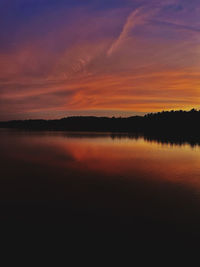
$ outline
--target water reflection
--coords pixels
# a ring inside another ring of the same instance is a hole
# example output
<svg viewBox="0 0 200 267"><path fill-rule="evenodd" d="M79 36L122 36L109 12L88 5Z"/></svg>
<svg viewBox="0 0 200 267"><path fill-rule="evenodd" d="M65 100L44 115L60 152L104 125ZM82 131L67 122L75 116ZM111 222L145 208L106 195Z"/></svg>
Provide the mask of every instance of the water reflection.
<svg viewBox="0 0 200 267"><path fill-rule="evenodd" d="M199 138L190 137L192 138L181 136L173 136L165 135L167 136L161 135L149 134L127 133L120 133L114 132L116 133L102 132L75 132L69 131L71 132L59 131L29 131L13 129L0 129L0 133L7 132L12 133L17 135L21 135L32 136L30 135L39 136L59 136L57 135L67 138L76 138L80 139L85 138L89 138L93 139L100 138L109 137L114 140L117 139L126 139L135 140L142 139L148 142L155 143L153 142L160 144L174 146L181 146L190 145L191 147L195 147L200 146L200 142Z"/></svg>
<svg viewBox="0 0 200 267"><path fill-rule="evenodd" d="M152 141L148 141L143 138L125 135L112 135L104 133L83 133L43 132L22 132L5 130L0 132L0 143L1 149L0 153L1 169L0 193L1 215L5 218L13 218L23 220L28 218L37 222L43 220L78 223L77 219L86 224L100 225L131 225L131 230L133 225L146 225L162 230L163 227L171 228L197 235L200 218L200 201L199 197L200 187L200 148L197 146L193 148L189 145L173 146Z"/></svg>

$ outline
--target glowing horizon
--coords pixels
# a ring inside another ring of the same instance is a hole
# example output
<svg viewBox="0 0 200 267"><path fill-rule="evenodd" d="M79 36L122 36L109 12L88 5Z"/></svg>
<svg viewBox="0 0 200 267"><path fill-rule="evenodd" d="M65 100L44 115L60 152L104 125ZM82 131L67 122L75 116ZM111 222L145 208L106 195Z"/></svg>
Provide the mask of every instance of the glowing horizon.
<svg viewBox="0 0 200 267"><path fill-rule="evenodd" d="M196 0L191 1L181 0L106 0L93 0L79 1L63 0L59 1L51 0L20 0L10 1L2 0L0 4L0 14L2 19L0 23L0 34L1 38L0 49L0 120L35 118L56 118L71 115L93 115L126 116L156 112L162 110L199 108L200 98L200 2Z"/></svg>

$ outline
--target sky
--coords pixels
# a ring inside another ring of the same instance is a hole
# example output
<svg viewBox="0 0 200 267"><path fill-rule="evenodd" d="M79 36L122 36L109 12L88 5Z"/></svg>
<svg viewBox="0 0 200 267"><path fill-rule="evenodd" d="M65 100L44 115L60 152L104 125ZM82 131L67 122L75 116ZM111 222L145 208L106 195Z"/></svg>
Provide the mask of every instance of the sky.
<svg viewBox="0 0 200 267"><path fill-rule="evenodd" d="M47 119L78 115L113 116L123 116L140 115L150 112L155 112L163 110L200 108L200 0L194 0L58 0L0 0L0 120L25 119L31 119L42 118Z"/></svg>

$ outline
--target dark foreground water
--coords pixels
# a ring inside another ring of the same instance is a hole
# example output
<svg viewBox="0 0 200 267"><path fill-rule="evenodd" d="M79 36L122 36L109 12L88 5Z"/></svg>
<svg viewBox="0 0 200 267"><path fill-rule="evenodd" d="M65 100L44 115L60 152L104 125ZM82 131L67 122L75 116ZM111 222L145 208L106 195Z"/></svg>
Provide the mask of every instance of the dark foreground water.
<svg viewBox="0 0 200 267"><path fill-rule="evenodd" d="M200 147L196 146L192 147L186 144L181 146L148 142L142 139L129 138L125 136L111 136L107 134L96 133L92 134L82 133L48 132L29 132L15 131L3 129L0 133L0 217L1 223L12 228L18 225L28 227L32 230L36 227L44 226L49 231L50 235L54 232L66 230L70 235L79 234L105 236L112 233L114 237L127 236L143 240L168 239L172 241L176 239L185 241L187 238L198 239L200 235Z"/></svg>

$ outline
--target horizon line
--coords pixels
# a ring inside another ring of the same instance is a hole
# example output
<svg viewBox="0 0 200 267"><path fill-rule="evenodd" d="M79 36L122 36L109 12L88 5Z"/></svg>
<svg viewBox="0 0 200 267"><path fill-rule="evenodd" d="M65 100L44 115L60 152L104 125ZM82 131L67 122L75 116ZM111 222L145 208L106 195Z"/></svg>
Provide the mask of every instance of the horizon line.
<svg viewBox="0 0 200 267"><path fill-rule="evenodd" d="M57 118L45 119L41 118L33 119L18 119L4 120L0 120L0 123L10 122L17 121L40 121L38 120L49 121L60 120L68 118L106 118L113 119L111 118L120 119L118 118L124 119L134 117L144 117L147 115L151 114L155 114L171 112L192 112L190 111L200 112L200 108L198 111L196 108L193 108L189 110L178 109L164 110L156 112L148 112L143 115L136 115L124 117L124 116L105 116L87 115L75 115L63 117Z"/></svg>

